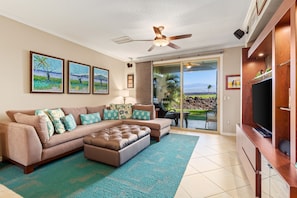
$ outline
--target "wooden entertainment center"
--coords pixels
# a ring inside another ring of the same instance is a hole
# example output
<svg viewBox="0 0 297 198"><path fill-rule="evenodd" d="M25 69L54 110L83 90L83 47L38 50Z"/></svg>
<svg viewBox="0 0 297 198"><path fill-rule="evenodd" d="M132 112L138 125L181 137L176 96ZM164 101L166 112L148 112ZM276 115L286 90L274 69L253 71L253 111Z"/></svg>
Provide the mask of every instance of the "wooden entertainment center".
<svg viewBox="0 0 297 198"><path fill-rule="evenodd" d="M244 48L242 51L242 69L241 74L242 78L241 101L241 123L236 127L237 148L238 154L251 186L255 193L255 197L297 197L297 168L295 167L297 150L296 121L296 75L297 35L297 13L296 0L284 0L268 23L250 48ZM256 125L253 120L252 95L252 84L272 77L272 138L265 138L253 130ZM280 151L279 145L284 139L290 142L289 146L290 156ZM262 73L256 78L258 72ZM263 57L258 55L263 52ZM272 68L268 72L267 68Z"/></svg>

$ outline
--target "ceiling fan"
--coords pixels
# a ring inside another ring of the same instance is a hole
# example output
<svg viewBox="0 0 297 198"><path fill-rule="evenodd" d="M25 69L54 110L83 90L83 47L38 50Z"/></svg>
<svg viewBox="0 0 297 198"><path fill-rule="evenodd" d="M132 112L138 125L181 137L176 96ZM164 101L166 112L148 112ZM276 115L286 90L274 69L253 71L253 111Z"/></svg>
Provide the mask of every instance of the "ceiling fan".
<svg viewBox="0 0 297 198"><path fill-rule="evenodd" d="M156 37L155 36L154 40L131 40L134 41L153 41L153 45L148 49L148 51L152 51L155 47L156 46L162 47L164 46L168 46L175 49L179 49L180 47L170 41L175 40L182 39L191 37L193 35L191 34L187 34L174 36L166 37L166 36L162 34L162 30L164 30L164 26L160 26L158 27L154 26L153 29L155 33Z"/></svg>

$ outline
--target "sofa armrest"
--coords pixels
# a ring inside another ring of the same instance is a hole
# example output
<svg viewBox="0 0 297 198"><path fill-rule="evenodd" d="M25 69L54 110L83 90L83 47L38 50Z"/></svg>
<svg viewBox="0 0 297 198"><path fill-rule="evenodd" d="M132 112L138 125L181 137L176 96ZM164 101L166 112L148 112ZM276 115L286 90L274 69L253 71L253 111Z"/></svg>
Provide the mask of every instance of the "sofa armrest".
<svg viewBox="0 0 297 198"><path fill-rule="evenodd" d="M27 166L38 162L41 160L42 150L42 145L36 131L34 127L29 125L12 122L1 122L0 125L1 138L2 152L5 157L25 166Z"/></svg>

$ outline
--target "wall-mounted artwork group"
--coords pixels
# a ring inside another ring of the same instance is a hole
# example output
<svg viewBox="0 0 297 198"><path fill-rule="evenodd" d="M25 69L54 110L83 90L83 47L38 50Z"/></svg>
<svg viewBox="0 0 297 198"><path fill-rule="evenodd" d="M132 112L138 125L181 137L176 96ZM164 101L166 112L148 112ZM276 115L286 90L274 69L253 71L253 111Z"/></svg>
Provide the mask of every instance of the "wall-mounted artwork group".
<svg viewBox="0 0 297 198"><path fill-rule="evenodd" d="M30 52L30 65L31 69L30 74L31 79L30 82L30 93L64 93L64 59L31 51ZM109 70L101 68L94 66L92 67L89 65L69 60L68 62L67 75L67 81L68 79L67 88L67 93L72 94L90 94L92 89L92 94L109 94Z"/></svg>

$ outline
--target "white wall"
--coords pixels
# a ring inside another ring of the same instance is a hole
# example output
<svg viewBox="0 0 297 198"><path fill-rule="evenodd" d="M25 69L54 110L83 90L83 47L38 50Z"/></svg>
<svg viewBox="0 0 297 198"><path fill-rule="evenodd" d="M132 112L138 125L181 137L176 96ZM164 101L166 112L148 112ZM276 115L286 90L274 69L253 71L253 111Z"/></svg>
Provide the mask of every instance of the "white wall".
<svg viewBox="0 0 297 198"><path fill-rule="evenodd" d="M232 48L224 49L223 60L223 70L221 74L222 74L223 85L220 87L223 89L221 93L222 93L222 117L222 121L221 126L222 124L222 129L221 134L228 134L235 135L236 131L236 124L240 122L240 90L227 90L225 89L226 85L226 75L231 75L240 74L241 70L241 60L242 48L236 47L238 48Z"/></svg>

